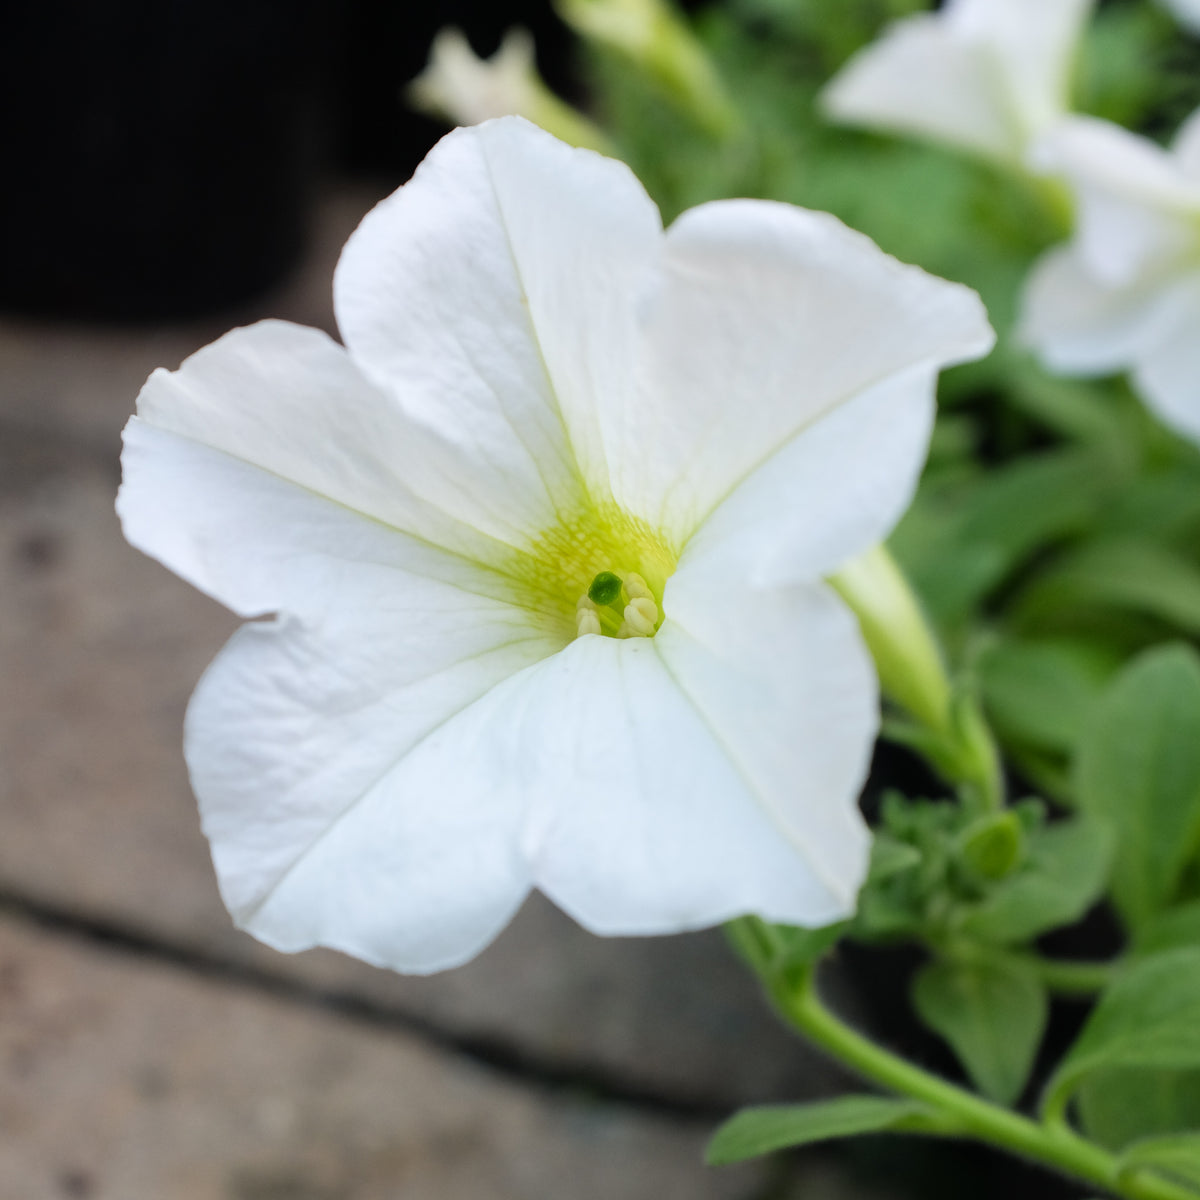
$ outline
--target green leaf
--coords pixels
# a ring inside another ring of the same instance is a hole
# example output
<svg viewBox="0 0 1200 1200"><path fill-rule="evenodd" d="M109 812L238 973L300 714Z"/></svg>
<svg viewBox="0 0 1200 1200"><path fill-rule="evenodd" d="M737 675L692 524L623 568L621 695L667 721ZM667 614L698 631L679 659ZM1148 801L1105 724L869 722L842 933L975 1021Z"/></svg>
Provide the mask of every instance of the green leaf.
<svg viewBox="0 0 1200 1200"><path fill-rule="evenodd" d="M1157 953L1171 949L1190 946L1200 948L1200 901L1193 901L1164 911L1138 929L1134 944L1134 951L1141 955Z"/></svg>
<svg viewBox="0 0 1200 1200"><path fill-rule="evenodd" d="M728 939L735 950L759 976L767 978L793 968L805 966L818 960L836 943L850 925L845 921L814 929L768 923L757 916L746 916L725 922L725 931Z"/></svg>
<svg viewBox="0 0 1200 1200"><path fill-rule="evenodd" d="M1064 1102L1085 1078L1096 1071L1118 1068L1140 1068L1174 1070L1200 1068L1200 949L1189 948L1165 952L1131 964L1102 996L1047 1089L1052 1102Z"/></svg>
<svg viewBox="0 0 1200 1200"><path fill-rule="evenodd" d="M770 926L759 917L746 916L726 921L723 928L727 939L732 948L757 975L765 978L770 971L776 952L776 945L770 935Z"/></svg>
<svg viewBox="0 0 1200 1200"><path fill-rule="evenodd" d="M1200 467L1193 463L1176 465L1164 473L1136 478L1104 515L1100 528L1108 535L1116 537L1142 537L1183 546L1195 546L1197 534L1200 530Z"/></svg>
<svg viewBox="0 0 1200 1200"><path fill-rule="evenodd" d="M717 1129L707 1148L706 1161L711 1165L724 1165L763 1155L785 1148L862 1134L889 1131L898 1132L932 1130L941 1124L937 1116L916 1102L866 1095L851 1095L812 1104L765 1106L744 1109Z"/></svg>
<svg viewBox="0 0 1200 1200"><path fill-rule="evenodd" d="M959 929L973 938L998 944L1024 943L1042 932L1077 921L1101 896L1106 886L1115 842L1110 828L1093 820L1072 818L1030 832L1026 863L1021 870L997 884L962 920Z"/></svg>
<svg viewBox="0 0 1200 1200"><path fill-rule="evenodd" d="M1111 471L1103 468L1107 460L1091 451L1071 449L1024 459L937 495L922 494L889 543L935 619L948 623L963 618L985 594L1002 582L1022 561L1043 545L1087 527L1112 489Z"/></svg>
<svg viewBox="0 0 1200 1200"><path fill-rule="evenodd" d="M875 833L872 843L870 859L869 878L872 883L878 883L919 865L921 861L921 853L912 845L898 840L883 833Z"/></svg>
<svg viewBox="0 0 1200 1200"><path fill-rule="evenodd" d="M949 1043L981 1092L1000 1103L1011 1104L1019 1097L1031 1070L1049 1013L1046 992L1032 972L1016 966L986 963L966 964L943 961L929 964L918 973L913 984L913 1002L920 1019Z"/></svg>
<svg viewBox="0 0 1200 1200"><path fill-rule="evenodd" d="M966 864L977 874L986 880L997 881L1011 874L1022 861L1026 845L1025 829L1018 813L1010 809L1002 812L989 814L972 823L960 836L961 855Z"/></svg>
<svg viewBox="0 0 1200 1200"><path fill-rule="evenodd" d="M1200 1071L1116 1069L1098 1071L1084 1079L1078 1090L1077 1099L1081 1124L1088 1137L1113 1150L1119 1150L1142 1138L1167 1135L1200 1128Z"/></svg>
<svg viewBox="0 0 1200 1200"><path fill-rule="evenodd" d="M1080 809L1110 823L1118 835L1112 890L1119 910L1134 929L1169 903L1200 837L1200 657L1188 646L1174 645L1147 650L1124 669L1102 699L1080 743L1075 782Z"/></svg>
<svg viewBox="0 0 1200 1200"><path fill-rule="evenodd" d="M1068 379L1048 374L1027 357L1012 354L1010 361L1008 399L1015 407L1067 437L1104 446L1107 453L1118 460L1137 455L1136 426L1130 419L1129 408L1111 385L1093 380Z"/></svg>
<svg viewBox="0 0 1200 1200"><path fill-rule="evenodd" d="M1085 544L1039 577L1023 593L1016 607L1016 619L1023 628L1046 628L1073 621L1080 607L1116 608L1165 621L1190 634L1200 634L1200 567L1168 547L1135 539L1108 539Z"/></svg>
<svg viewBox="0 0 1200 1200"><path fill-rule="evenodd" d="M806 966L820 959L840 938L849 926L849 922L843 921L828 926L812 929L793 926L778 925L773 927L779 942L777 956L773 965L777 971Z"/></svg>
<svg viewBox="0 0 1200 1200"><path fill-rule="evenodd" d="M1118 1170L1122 1178L1139 1169L1150 1168L1162 1171L1196 1187L1200 1187L1200 1133L1195 1133L1145 1139L1134 1143L1125 1150L1118 1163Z"/></svg>
<svg viewBox="0 0 1200 1200"><path fill-rule="evenodd" d="M1076 111L1091 113L1127 127L1140 127L1156 97L1160 96L1171 59L1165 48L1170 46L1172 34L1162 12L1155 11L1152 6L1105 6L1088 25L1081 40L1075 92L1077 98Z"/></svg>
<svg viewBox="0 0 1200 1200"><path fill-rule="evenodd" d="M1062 639L1019 640L1009 639L996 640L979 658L978 669L985 705L1001 734L1039 749L1070 754L1091 711L1119 664L1119 655L1087 641Z"/></svg>

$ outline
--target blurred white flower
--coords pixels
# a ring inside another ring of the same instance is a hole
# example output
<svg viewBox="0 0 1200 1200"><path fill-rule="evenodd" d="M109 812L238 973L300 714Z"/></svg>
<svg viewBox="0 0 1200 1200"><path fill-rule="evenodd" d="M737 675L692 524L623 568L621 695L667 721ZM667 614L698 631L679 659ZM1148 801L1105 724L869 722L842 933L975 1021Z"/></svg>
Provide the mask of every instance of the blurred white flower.
<svg viewBox="0 0 1200 1200"><path fill-rule="evenodd" d="M948 0L937 13L914 15L894 22L877 41L857 53L823 91L821 102L827 115L839 122L918 135L1022 168L1030 142L1062 116L1067 108L1069 78L1075 47L1094 0Z"/></svg>
<svg viewBox="0 0 1200 1200"><path fill-rule="evenodd" d="M1133 385L1168 425L1200 441L1200 114L1198 110L1181 128L1170 151L1119 127L1093 118L1074 118L1064 123L1035 150L1035 165L1064 179L1075 193L1078 217L1075 237L1068 245L1051 250L1035 265L1024 298L1019 335L1037 351L1049 368L1065 374L1091 375L1131 370Z"/></svg>
<svg viewBox="0 0 1200 1200"><path fill-rule="evenodd" d="M1162 0L1163 4L1175 15L1180 24L1192 32L1200 35L1200 0Z"/></svg>
<svg viewBox="0 0 1200 1200"><path fill-rule="evenodd" d="M526 115L534 97L536 75L533 40L527 30L510 29L491 58L484 60L475 54L463 33L455 28L444 28L433 38L428 66L409 86L409 93L415 104L432 115L446 117L455 125L472 125L503 115Z"/></svg>
<svg viewBox="0 0 1200 1200"><path fill-rule="evenodd" d="M855 807L878 721L875 677L851 612L821 579L884 536L907 503L925 453L938 368L985 353L993 338L976 294L899 264L831 217L765 201L725 201L690 210L664 235L657 210L628 169L508 118L447 135L406 185L369 214L346 246L333 284L344 349L319 332L272 321L236 331L147 382L126 432L119 509L129 540L248 619L201 681L186 718L186 753L225 901L239 924L284 951L324 944L395 969L429 971L464 961L488 943L535 886L596 933L647 934L702 927L742 913L816 926L850 914L867 864L868 834Z"/></svg>
<svg viewBox="0 0 1200 1200"><path fill-rule="evenodd" d="M452 125L468 126L507 115L523 116L572 145L606 149L607 137L590 120L551 92L536 70L533 38L524 28L509 29L493 56L485 60L476 55L461 30L447 27L438 32L432 43L428 65L408 86L408 96L415 107L432 116L445 119Z"/></svg>

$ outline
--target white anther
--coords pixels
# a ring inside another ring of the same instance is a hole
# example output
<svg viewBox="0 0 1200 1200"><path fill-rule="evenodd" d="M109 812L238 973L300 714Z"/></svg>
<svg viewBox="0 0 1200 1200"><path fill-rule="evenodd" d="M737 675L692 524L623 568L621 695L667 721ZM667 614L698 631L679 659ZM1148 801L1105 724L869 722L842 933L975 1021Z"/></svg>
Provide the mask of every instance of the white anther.
<svg viewBox="0 0 1200 1200"><path fill-rule="evenodd" d="M635 573L631 573L624 577L624 588L630 600L645 599L653 600L653 595L642 577Z"/></svg>
<svg viewBox="0 0 1200 1200"><path fill-rule="evenodd" d="M577 612L587 611L596 612L597 606L585 592L579 599L576 606Z"/></svg>
<svg viewBox="0 0 1200 1200"><path fill-rule="evenodd" d="M627 622L622 622L615 635L616 638L621 639L626 639L634 636L634 634Z"/></svg>
<svg viewBox="0 0 1200 1200"><path fill-rule="evenodd" d="M601 624L597 613L594 608L590 609L582 608L576 613L576 620L577 636L583 636L588 634L597 635L601 634Z"/></svg>
<svg viewBox="0 0 1200 1200"><path fill-rule="evenodd" d="M658 608L652 599L640 597L631 601L624 609L624 619L632 634L640 636L648 636L653 634L658 617Z"/></svg>

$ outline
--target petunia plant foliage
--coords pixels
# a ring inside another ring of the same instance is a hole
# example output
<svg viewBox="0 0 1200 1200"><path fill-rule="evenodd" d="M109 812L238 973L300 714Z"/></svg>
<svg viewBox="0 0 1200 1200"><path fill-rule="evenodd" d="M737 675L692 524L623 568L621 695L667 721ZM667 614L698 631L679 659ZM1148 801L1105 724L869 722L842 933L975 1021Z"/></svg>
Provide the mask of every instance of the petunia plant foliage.
<svg viewBox="0 0 1200 1200"><path fill-rule="evenodd" d="M461 33L443 33L410 97L456 122L407 183L367 214L345 247L332 285L339 338L275 320L236 330L146 383L126 431L119 510L128 540L247 620L201 679L186 716L185 752L222 895L236 924L283 952L326 945L398 972L447 970L483 951L535 888L596 935L659 935L720 925L784 1022L862 1079L860 1091L739 1112L711 1140L714 1165L869 1133L981 1142L1069 1177L1092 1193L1155 1200L1200 1196L1200 52L1188 3L952 0L928 11L916 0L724 0L689 16L660 0L562 0L591 96L586 114L549 92L519 31L484 63ZM941 1071L880 1044L868 1020L846 1021L824 998L826 974L906 946L908 1018L946 1050Z"/></svg>

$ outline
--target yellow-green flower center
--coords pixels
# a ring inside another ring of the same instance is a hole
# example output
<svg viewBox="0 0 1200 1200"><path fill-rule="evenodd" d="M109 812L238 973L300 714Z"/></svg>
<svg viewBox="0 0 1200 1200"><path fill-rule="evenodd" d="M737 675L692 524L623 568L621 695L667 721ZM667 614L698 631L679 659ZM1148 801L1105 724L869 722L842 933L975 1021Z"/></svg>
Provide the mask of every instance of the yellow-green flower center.
<svg viewBox="0 0 1200 1200"><path fill-rule="evenodd" d="M556 622L569 637L591 634L618 637L652 637L663 620L662 598L666 580L675 570L678 554L665 538L646 523L611 504L593 505L543 532L509 569L520 587L523 602Z"/></svg>

